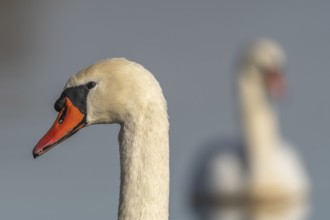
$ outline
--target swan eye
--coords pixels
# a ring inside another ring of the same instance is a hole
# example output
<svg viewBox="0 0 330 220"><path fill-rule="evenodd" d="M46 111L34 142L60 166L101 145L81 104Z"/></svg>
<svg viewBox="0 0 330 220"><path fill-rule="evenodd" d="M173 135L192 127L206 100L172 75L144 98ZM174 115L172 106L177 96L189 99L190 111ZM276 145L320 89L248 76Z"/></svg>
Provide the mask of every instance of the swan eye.
<svg viewBox="0 0 330 220"><path fill-rule="evenodd" d="M91 89L95 87L96 86L96 82L92 81L90 83L89 81L86 85L88 89Z"/></svg>

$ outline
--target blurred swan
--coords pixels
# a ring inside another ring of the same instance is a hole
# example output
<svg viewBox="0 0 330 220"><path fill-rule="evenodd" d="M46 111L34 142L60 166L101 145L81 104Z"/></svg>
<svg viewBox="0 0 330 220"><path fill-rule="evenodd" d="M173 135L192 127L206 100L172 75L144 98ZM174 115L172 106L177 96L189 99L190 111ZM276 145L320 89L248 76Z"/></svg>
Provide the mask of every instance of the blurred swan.
<svg viewBox="0 0 330 220"><path fill-rule="evenodd" d="M285 64L285 54L281 47L275 42L269 39L260 39L248 45L242 53L239 61L237 77L236 77L240 106L242 142L223 141L211 150L202 160L194 191L194 201L196 206L205 205L237 205L249 203L257 204L274 203L284 203L289 204L304 200L309 194L309 181L300 158L294 148L283 139L280 131L278 118L272 98L283 95L285 88L284 76L282 71Z"/></svg>
<svg viewBox="0 0 330 220"><path fill-rule="evenodd" d="M238 84L239 94L240 98L243 134L246 146L246 155L248 159L249 175L247 179L247 193L250 198L254 200L283 200L290 201L303 198L308 195L309 187L308 179L305 170L298 154L282 137L279 126L279 123L275 108L271 102L270 96L282 96L286 85L284 80L283 69L285 62L285 56L284 52L280 46L272 40L263 39L256 42L248 48L242 57L239 69Z"/></svg>

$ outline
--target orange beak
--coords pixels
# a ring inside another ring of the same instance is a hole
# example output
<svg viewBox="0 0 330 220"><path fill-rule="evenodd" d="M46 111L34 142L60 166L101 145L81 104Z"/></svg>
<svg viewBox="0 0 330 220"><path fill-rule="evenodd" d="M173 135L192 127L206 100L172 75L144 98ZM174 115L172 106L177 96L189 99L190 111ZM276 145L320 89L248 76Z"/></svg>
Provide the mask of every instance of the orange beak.
<svg viewBox="0 0 330 220"><path fill-rule="evenodd" d="M286 94L287 88L287 84L285 79L281 71L267 71L265 79L266 86L270 94L275 97L282 97Z"/></svg>
<svg viewBox="0 0 330 220"><path fill-rule="evenodd" d="M68 138L75 133L80 129L86 125L85 118L86 117L77 107L73 105L69 98L66 97L64 107L60 111L54 123L47 133L42 137L33 150L33 154L34 158L40 156L55 146Z"/></svg>

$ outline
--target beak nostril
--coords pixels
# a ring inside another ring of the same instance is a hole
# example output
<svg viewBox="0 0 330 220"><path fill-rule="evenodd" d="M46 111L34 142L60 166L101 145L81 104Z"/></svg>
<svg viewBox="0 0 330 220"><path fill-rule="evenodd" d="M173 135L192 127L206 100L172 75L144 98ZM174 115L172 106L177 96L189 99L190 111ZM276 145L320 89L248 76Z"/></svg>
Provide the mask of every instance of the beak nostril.
<svg viewBox="0 0 330 220"><path fill-rule="evenodd" d="M61 115L58 121L59 125L60 123L61 125L64 120L66 115L67 109L68 108L64 108L62 111Z"/></svg>

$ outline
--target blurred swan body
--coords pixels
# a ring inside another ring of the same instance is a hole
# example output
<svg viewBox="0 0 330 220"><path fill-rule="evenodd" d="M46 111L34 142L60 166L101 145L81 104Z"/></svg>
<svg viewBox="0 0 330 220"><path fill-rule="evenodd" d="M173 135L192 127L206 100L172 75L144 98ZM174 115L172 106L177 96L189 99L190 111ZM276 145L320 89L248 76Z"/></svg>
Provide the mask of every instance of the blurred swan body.
<svg viewBox="0 0 330 220"><path fill-rule="evenodd" d="M277 206L276 204L266 205L258 204L260 205L250 206L246 204L244 205L239 205L227 207L220 207L211 209L207 214L203 216L202 220L307 220L309 216L310 212L310 208L308 203L297 203L283 206Z"/></svg>

